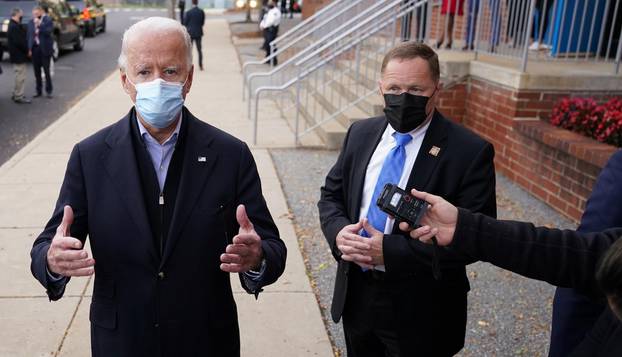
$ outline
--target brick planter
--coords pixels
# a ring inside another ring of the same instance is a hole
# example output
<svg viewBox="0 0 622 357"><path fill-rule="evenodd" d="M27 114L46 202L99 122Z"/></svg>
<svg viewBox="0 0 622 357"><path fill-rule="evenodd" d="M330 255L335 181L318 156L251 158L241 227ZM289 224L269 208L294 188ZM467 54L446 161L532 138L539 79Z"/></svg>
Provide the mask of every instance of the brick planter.
<svg viewBox="0 0 622 357"><path fill-rule="evenodd" d="M465 113L463 118L453 105L459 105L460 101L456 99L462 91L461 86L455 86L454 94L446 94L441 99L439 107L442 112L454 113L461 122L494 144L496 152L495 163L497 170L558 211L575 221L579 221L596 178L600 171L616 148L566 130L555 127L539 119L548 117L555 100L563 96L592 96L603 100L615 94L599 92L523 91L513 89L471 76L466 83Z"/></svg>

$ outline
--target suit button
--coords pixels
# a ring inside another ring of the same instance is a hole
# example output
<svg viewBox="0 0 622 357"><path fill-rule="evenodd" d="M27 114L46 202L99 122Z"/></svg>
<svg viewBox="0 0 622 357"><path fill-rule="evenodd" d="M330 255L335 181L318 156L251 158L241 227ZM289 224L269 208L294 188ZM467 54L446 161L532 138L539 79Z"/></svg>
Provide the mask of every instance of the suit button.
<svg viewBox="0 0 622 357"><path fill-rule="evenodd" d="M160 280L163 280L165 277L165 273L162 271L158 273L158 276Z"/></svg>
<svg viewBox="0 0 622 357"><path fill-rule="evenodd" d="M155 328L159 328L160 325L157 323L155 323L154 326Z"/></svg>

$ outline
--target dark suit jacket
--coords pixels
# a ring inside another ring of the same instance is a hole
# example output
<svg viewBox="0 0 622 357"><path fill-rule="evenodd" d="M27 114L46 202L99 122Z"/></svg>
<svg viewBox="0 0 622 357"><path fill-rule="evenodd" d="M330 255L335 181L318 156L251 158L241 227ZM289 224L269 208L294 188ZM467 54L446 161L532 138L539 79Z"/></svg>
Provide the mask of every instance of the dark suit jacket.
<svg viewBox="0 0 622 357"><path fill-rule="evenodd" d="M46 269L46 254L57 227L61 222L64 205L72 205L76 218L71 228L71 235L83 241L88 235L96 264L93 297L90 309L92 356L239 356L239 337L236 308L228 274L220 270L220 255L239 228L234 217L237 204L245 204L249 216L262 240L262 246L267 265L261 285L274 283L284 270L286 251L262 195L260 180L250 151L243 142L197 119L184 109L187 132L179 189L166 246L161 260L156 250L141 191L141 184L131 138L130 121L131 113L121 120L77 144L72 151L55 210L45 229L34 243L31 253L33 274L46 289L51 300L57 300L63 295L66 280L57 286L49 282Z"/></svg>
<svg viewBox="0 0 622 357"><path fill-rule="evenodd" d="M39 27L39 46L41 51L44 56L51 56L53 53L53 22L49 15L44 15L42 19L41 23ZM35 31L34 18L28 24L28 49L32 50L35 45Z"/></svg>
<svg viewBox="0 0 622 357"><path fill-rule="evenodd" d="M458 222L451 247L479 259L530 278L546 281L557 286L570 287L602 296L594 277L600 258L622 234L622 228L608 230L602 233L583 234L579 232L535 227L529 223L496 220L460 209L458 217ZM597 357L622 356L622 327L619 321L608 308L585 339L571 355L577 357L592 356Z"/></svg>
<svg viewBox="0 0 622 357"><path fill-rule="evenodd" d="M405 342L417 352L445 349L447 353L455 353L463 347L466 321L466 296L470 286L465 272L465 265L473 261L470 257L444 249L440 252L442 278L438 281L433 278L430 264L432 255L430 246L418 242L401 233L396 225L392 234L384 236L383 246L386 275L414 275L416 286L407 287L414 292L404 294L394 303L399 306L401 323L396 328ZM425 136L407 185L407 189L415 188L443 196L453 203L495 217L496 213L494 159L494 149L492 145L467 129L444 118L440 113L436 112ZM328 174L318 204L322 229L334 256L338 263L338 268L331 312L334 321L338 322L343 313L348 291L348 276L350 269L360 269L357 265L339 259L341 254L336 245L336 235L345 226L358 221L363 187L367 166L387 124L385 117L378 117L354 123L350 128L338 160ZM448 302L441 309L440 304L430 304L438 299L444 299ZM437 157L429 153L433 146L441 148Z"/></svg>
<svg viewBox="0 0 622 357"><path fill-rule="evenodd" d="M199 38L203 36L203 28L205 21L205 14L203 10L196 6L186 12L184 18L184 24L191 38Z"/></svg>
<svg viewBox="0 0 622 357"><path fill-rule="evenodd" d="M8 48L11 63L19 64L28 62L28 49L27 32L25 28L19 23L11 19L9 23L7 34Z"/></svg>
<svg viewBox="0 0 622 357"><path fill-rule="evenodd" d="M556 292L553 307L553 314L551 340L550 357L558 357L567 356L585 336L600 316L606 305L604 301L597 301L587 296L583 292L567 288L558 288ZM622 175L622 149L613 154L601 172L595 184L591 195L587 202L578 231L583 232L599 232L614 227L622 227Z"/></svg>

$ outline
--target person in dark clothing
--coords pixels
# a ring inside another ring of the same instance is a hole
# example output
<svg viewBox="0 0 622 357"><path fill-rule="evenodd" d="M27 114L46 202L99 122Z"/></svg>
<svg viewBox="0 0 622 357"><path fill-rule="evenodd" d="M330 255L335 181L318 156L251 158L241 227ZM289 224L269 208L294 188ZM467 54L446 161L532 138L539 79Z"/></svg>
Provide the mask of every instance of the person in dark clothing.
<svg viewBox="0 0 622 357"><path fill-rule="evenodd" d="M558 287L556 291L553 306L551 338L549 353L549 357L560 357L567 356L584 338L602 313L606 306L604 301L594 301L580 291L574 289ZM622 227L622 207L619 203L622 199L622 149L613 154L600 174L594 186L592 193L587 202L578 231L587 233L596 232L615 227Z"/></svg>
<svg viewBox="0 0 622 357"><path fill-rule="evenodd" d="M199 62L199 66L200 70L203 70L202 40L203 34L203 28L205 21L205 14L203 10L198 7L198 0L192 0L192 8L185 15L184 20L184 24L187 30L190 35L192 41L196 46L198 53Z"/></svg>
<svg viewBox="0 0 622 357"><path fill-rule="evenodd" d="M178 0L178 6L180 13L180 21L183 25L184 24L184 20L185 4L185 0Z"/></svg>
<svg viewBox="0 0 622 357"><path fill-rule="evenodd" d="M28 26L28 45L29 53L32 57L34 72L36 80L36 93L35 97L42 97L42 84L41 69L45 72L46 93L48 98L52 98L52 93L53 89L52 80L50 73L50 65L53 54L53 36L52 38L53 24L52 19L46 14L41 6L35 6L32 11L33 17Z"/></svg>
<svg viewBox="0 0 622 357"><path fill-rule="evenodd" d="M24 84L26 76L26 72L28 59L28 49L27 32L24 28L21 23L23 12L20 8L14 8L11 13L11 18L9 24L7 33L8 47L11 62L13 66L15 74L15 83L12 98L15 103L27 104L32 102L24 96Z"/></svg>
<svg viewBox="0 0 622 357"><path fill-rule="evenodd" d="M434 237L437 243L445 249L470 256L532 279L542 280L558 286L573 288L586 292L596 300L608 301L608 305L592 329L574 350L567 355L574 357L592 356L597 357L622 356L622 243L622 228L609 229L600 233L585 233L568 230L561 230L535 226L530 223L511 221L501 221L457 207L440 197L423 192L412 190L412 195L427 202L429 207L421 222L422 226L413 230L404 222L400 223L400 229L410 231L410 235L418 244L429 243ZM414 260L413 264L426 264ZM435 300L427 302L435 305Z"/></svg>

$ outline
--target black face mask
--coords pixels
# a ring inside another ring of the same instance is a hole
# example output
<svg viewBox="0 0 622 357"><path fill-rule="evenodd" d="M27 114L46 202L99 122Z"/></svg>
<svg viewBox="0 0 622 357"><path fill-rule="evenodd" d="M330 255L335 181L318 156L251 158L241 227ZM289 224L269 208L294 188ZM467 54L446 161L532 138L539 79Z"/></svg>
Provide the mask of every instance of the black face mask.
<svg viewBox="0 0 622 357"><path fill-rule="evenodd" d="M427 119L426 107L430 97L414 95L405 92L399 95L391 94L384 94L385 105L384 112L389 124L398 132L403 133L407 133L419 127Z"/></svg>

